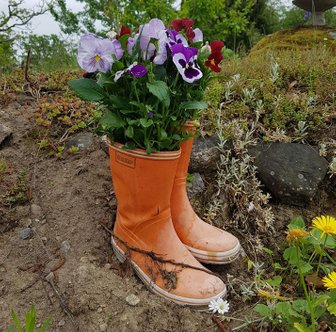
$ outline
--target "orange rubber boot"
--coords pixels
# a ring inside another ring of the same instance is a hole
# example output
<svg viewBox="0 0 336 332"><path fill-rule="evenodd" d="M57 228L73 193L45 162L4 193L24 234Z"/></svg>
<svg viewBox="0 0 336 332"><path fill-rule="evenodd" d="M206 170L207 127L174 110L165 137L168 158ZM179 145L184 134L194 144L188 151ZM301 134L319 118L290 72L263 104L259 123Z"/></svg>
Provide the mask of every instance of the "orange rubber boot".
<svg viewBox="0 0 336 332"><path fill-rule="evenodd" d="M208 305L210 301L226 295L226 287L222 280L215 276L208 273L206 269L196 260L179 239L172 224L170 206L170 198L180 151L152 153L148 156L144 150L123 150L119 143L109 147L111 172L118 205L116 221L114 228L114 233L118 238L112 238L112 245L117 258L123 262L128 256L139 278L153 291L168 300L181 304L196 307L203 307ZM150 257L152 253L165 261L161 263ZM174 264L174 262L184 264L189 266ZM139 249L134 251L134 247Z"/></svg>
<svg viewBox="0 0 336 332"><path fill-rule="evenodd" d="M191 138L181 143L181 154L177 168L174 185L171 198L171 210L173 223L177 234L184 245L185 245L195 258L204 263L211 264L226 264L231 262L238 258L240 253L241 247L238 239L231 234L205 222L196 215L188 199L186 187L186 180L193 142L193 138ZM191 125L185 125L186 130L194 132L195 128Z"/></svg>

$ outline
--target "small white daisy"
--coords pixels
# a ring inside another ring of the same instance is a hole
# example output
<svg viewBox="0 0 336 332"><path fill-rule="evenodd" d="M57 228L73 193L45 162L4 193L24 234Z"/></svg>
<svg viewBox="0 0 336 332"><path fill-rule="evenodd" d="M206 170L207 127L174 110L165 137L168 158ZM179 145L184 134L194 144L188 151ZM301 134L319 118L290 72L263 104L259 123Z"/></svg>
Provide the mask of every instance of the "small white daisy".
<svg viewBox="0 0 336 332"><path fill-rule="evenodd" d="M212 300L209 305L209 310L213 312L214 313L218 312L218 313L222 315L228 312L229 310L229 305L228 301L225 300L225 301L221 298L220 298L216 300Z"/></svg>

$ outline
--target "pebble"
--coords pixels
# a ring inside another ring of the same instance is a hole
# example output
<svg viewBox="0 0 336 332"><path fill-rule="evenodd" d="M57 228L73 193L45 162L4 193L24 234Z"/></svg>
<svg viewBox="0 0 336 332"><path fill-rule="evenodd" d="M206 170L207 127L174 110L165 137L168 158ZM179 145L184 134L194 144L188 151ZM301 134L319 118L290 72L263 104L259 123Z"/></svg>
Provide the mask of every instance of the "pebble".
<svg viewBox="0 0 336 332"><path fill-rule="evenodd" d="M103 332L107 331L107 329L108 325L105 323L102 324L101 323L99 327L101 332Z"/></svg>
<svg viewBox="0 0 336 332"><path fill-rule="evenodd" d="M43 241L44 245L47 241L48 240L47 237L41 237L41 240Z"/></svg>
<svg viewBox="0 0 336 332"><path fill-rule="evenodd" d="M103 310L100 306L97 310L98 313L101 313Z"/></svg>
<svg viewBox="0 0 336 332"><path fill-rule="evenodd" d="M65 324L65 320L63 319L59 321L58 325L59 327L63 327Z"/></svg>
<svg viewBox="0 0 336 332"><path fill-rule="evenodd" d="M28 239L32 236L32 232L31 228L25 228L21 230L20 231L20 236L23 240Z"/></svg>
<svg viewBox="0 0 336 332"><path fill-rule="evenodd" d="M60 250L65 254L70 250L71 246L71 244L69 240L65 240L61 243L60 248Z"/></svg>
<svg viewBox="0 0 336 332"><path fill-rule="evenodd" d="M131 294L126 297L126 302L131 305L134 306L136 306L140 301L139 296L138 298L135 294Z"/></svg>

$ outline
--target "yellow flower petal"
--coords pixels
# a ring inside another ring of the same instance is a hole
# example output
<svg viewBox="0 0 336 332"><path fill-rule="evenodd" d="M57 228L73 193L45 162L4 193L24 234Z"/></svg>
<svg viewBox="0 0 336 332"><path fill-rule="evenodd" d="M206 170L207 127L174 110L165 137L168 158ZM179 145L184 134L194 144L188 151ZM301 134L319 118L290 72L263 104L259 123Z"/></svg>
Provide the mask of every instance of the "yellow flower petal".
<svg viewBox="0 0 336 332"><path fill-rule="evenodd" d="M323 216L315 217L312 222L313 223L313 227L322 231L322 235L327 234L336 234L336 220L334 217L330 216L326 216L322 215Z"/></svg>
<svg viewBox="0 0 336 332"><path fill-rule="evenodd" d="M336 272L332 272L322 279L322 281L324 285L327 289L336 289Z"/></svg>

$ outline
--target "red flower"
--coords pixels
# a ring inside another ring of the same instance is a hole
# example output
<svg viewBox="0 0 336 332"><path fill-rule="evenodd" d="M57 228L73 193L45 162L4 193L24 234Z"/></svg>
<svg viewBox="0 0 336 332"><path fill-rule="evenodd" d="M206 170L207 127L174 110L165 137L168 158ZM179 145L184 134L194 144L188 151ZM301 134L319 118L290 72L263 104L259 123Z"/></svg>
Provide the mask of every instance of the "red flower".
<svg viewBox="0 0 336 332"><path fill-rule="evenodd" d="M221 53L222 48L224 47L224 43L223 42L219 40L215 40L210 43L211 53L211 54L219 52Z"/></svg>
<svg viewBox="0 0 336 332"><path fill-rule="evenodd" d="M127 27L124 25L122 25L121 29L120 34L116 36L116 39L119 39L121 36L126 35L126 34L131 35L131 29Z"/></svg>
<svg viewBox="0 0 336 332"><path fill-rule="evenodd" d="M221 41L215 40L217 41L213 41L210 43L211 53L208 58L205 62L205 65L215 72L220 72L221 68L218 66L223 59L223 56L221 51L224 46L224 43Z"/></svg>
<svg viewBox="0 0 336 332"><path fill-rule="evenodd" d="M192 19L184 18L182 19L176 19L171 22L171 24L176 31L178 32L182 30L184 30L188 39L192 41L195 36L195 34L192 27L193 25L193 21Z"/></svg>

